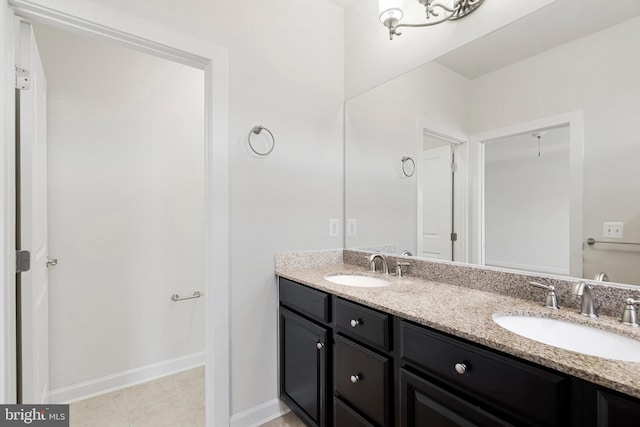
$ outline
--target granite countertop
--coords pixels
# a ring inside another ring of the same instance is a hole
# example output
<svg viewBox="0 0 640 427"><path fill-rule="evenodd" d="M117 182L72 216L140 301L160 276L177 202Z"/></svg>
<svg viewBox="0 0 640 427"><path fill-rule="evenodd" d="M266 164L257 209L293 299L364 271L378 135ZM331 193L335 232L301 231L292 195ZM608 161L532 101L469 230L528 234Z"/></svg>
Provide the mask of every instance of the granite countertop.
<svg viewBox="0 0 640 427"><path fill-rule="evenodd" d="M369 273L362 267L340 263L334 263L301 268L280 267L275 270L277 275L370 307L503 352L618 391L640 399L640 363L617 361L574 352L547 345L522 337L499 326L491 319L494 313L530 315L560 319L591 326L640 340L640 329L621 325L617 319L607 316L591 319L580 315L571 309L553 311L527 300L464 287L428 281L421 278L385 276L393 283L389 286L376 288L361 288L335 284L323 279L326 274L344 273L383 276L379 273Z"/></svg>

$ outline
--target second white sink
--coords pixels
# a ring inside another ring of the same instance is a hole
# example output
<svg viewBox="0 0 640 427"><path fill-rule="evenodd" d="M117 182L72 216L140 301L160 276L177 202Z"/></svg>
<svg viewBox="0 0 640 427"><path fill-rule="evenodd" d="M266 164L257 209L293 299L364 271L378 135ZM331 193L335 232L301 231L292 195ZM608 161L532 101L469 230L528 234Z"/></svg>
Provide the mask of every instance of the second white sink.
<svg viewBox="0 0 640 427"><path fill-rule="evenodd" d="M333 283L347 286L362 287L382 287L387 286L391 284L391 282L387 280L379 278L361 275L349 274L337 274L335 275L328 275L324 276L324 279Z"/></svg>
<svg viewBox="0 0 640 427"><path fill-rule="evenodd" d="M640 362L640 341L591 327L556 319L513 315L493 314L493 320L500 326L519 335L545 344L588 355L596 356L608 359L633 362Z"/></svg>

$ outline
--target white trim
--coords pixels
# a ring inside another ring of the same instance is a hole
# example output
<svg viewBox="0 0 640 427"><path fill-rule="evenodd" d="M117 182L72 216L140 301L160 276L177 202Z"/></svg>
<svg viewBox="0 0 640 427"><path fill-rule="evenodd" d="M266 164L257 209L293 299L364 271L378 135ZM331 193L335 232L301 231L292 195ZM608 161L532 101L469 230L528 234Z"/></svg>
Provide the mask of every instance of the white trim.
<svg viewBox="0 0 640 427"><path fill-rule="evenodd" d="M228 51L222 47L168 29L145 20L128 15L88 0L9 0L16 13L27 18L68 30L111 40L128 47L205 70L205 209L207 221L205 225L206 238L205 255L206 262L205 287L206 313L205 317L206 379L206 419L209 426L229 426L230 394L229 351L230 342L229 325L229 176L228 153L229 149L228 132ZM10 112L3 111L3 146L13 145L8 128L13 126ZM11 164L14 158L10 156L0 166L0 175L12 186ZM12 201L3 194L3 209L11 213ZM12 336L3 337L6 352L15 338L15 330ZM12 265L12 252L3 254L4 266ZM10 58L11 70L13 66L13 55L3 46L3 59ZM4 233L2 247L7 249L9 234ZM6 389L11 373L11 367L4 377ZM14 280L10 278L3 286L13 288ZM6 77L3 82L4 90L8 90ZM9 292L5 288L2 293L6 298ZM5 270L5 277L11 277Z"/></svg>
<svg viewBox="0 0 640 427"><path fill-rule="evenodd" d="M0 221L0 306L3 310L0 319L0 403L16 403L16 341L15 332L16 328L15 293L15 205L9 201L15 201L15 160L14 145L15 137L15 120L14 111L15 107L14 82L14 15L4 0L0 6L0 23L2 34L0 65Z"/></svg>
<svg viewBox="0 0 640 427"><path fill-rule="evenodd" d="M232 416L230 427L256 427L261 425L290 412L288 407L278 399L274 399L239 413Z"/></svg>
<svg viewBox="0 0 640 427"><path fill-rule="evenodd" d="M55 404L62 403L66 404L100 395L125 388L198 367L204 365L205 361L205 352L199 352L191 355L133 369L56 389L50 391L50 402Z"/></svg>
<svg viewBox="0 0 640 427"><path fill-rule="evenodd" d="M469 239L469 213L467 206L469 187L469 175L468 171L469 155L469 136L460 130L448 127L430 119L418 118L416 122L416 186L417 190L416 235L416 256L422 256L423 250L422 236L423 232L422 216L423 212L422 165L424 149L423 144L425 134L447 141L455 146L455 162L457 166L456 177L454 183L454 227L458 235L458 243L453 245L454 251L454 261L465 263L469 261L468 245Z"/></svg>
<svg viewBox="0 0 640 427"><path fill-rule="evenodd" d="M568 125L570 129L569 154L570 158L570 202L569 215L570 219L569 242L570 257L569 264L569 274L573 277L582 277L583 265L582 253L583 239L583 189L584 133L584 113L580 110L539 119L472 135L470 144L471 154L471 174L473 186L470 199L472 224L471 233L474 239L471 247L471 262L481 265L485 265L485 256L484 243L485 239L484 220L484 181L485 149L484 144L493 140L512 136L525 134L544 129L550 129Z"/></svg>

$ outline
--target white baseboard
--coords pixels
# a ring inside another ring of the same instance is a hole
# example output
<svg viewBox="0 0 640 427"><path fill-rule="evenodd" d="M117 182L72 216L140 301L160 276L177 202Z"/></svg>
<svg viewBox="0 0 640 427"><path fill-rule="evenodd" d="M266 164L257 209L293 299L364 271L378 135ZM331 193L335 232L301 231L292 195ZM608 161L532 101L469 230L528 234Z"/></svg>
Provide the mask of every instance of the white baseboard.
<svg viewBox="0 0 640 427"><path fill-rule="evenodd" d="M281 416L289 412L290 411L288 407L278 399L274 399L234 415L231 418L230 427L256 427Z"/></svg>
<svg viewBox="0 0 640 427"><path fill-rule="evenodd" d="M186 356L126 371L60 388L50 390L49 395L49 402L54 404L59 403L70 403L149 381L182 371L204 365L205 361L205 352L200 352Z"/></svg>

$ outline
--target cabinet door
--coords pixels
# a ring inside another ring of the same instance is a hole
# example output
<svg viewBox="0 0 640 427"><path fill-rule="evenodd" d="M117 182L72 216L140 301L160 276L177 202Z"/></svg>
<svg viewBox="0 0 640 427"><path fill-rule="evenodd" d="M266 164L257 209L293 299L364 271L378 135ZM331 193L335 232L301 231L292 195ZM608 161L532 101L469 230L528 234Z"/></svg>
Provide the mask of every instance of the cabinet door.
<svg viewBox="0 0 640 427"><path fill-rule="evenodd" d="M636 399L625 397L602 390L597 390L597 427L634 427L640 425L640 402Z"/></svg>
<svg viewBox="0 0 640 427"><path fill-rule="evenodd" d="M286 309L280 307L280 364L281 398L307 425L323 427L327 426L328 357L328 330Z"/></svg>
<svg viewBox="0 0 640 427"><path fill-rule="evenodd" d="M454 395L442 388L415 375L403 369L400 369L401 403L401 411L402 427L505 427L513 425Z"/></svg>

